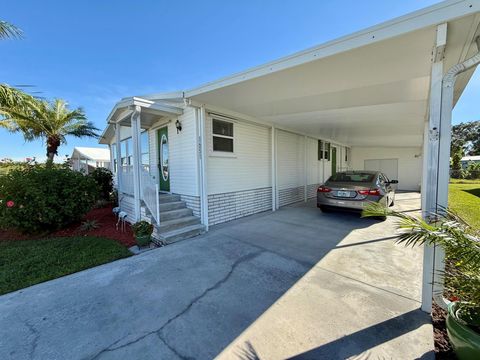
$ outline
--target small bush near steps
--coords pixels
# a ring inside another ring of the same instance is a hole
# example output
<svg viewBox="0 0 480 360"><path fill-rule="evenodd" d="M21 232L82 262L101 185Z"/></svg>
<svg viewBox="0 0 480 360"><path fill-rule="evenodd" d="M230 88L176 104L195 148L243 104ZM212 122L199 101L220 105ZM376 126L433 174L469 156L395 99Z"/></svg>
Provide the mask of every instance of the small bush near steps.
<svg viewBox="0 0 480 360"><path fill-rule="evenodd" d="M92 172L87 176L91 177L97 184L99 189L99 199L106 201L110 200L111 193L113 192L113 176L110 170L105 168L99 167Z"/></svg>
<svg viewBox="0 0 480 360"><path fill-rule="evenodd" d="M134 234L137 244L137 245L141 247L146 246L151 242L151 236L153 232L153 225L145 221L140 221L132 225L132 230Z"/></svg>
<svg viewBox="0 0 480 360"><path fill-rule="evenodd" d="M92 177L87 176L63 166L54 166L48 167L37 165L11 171L7 175L0 177L0 228L11 228L28 233L54 231L82 218L94 205L99 193L97 184Z"/></svg>

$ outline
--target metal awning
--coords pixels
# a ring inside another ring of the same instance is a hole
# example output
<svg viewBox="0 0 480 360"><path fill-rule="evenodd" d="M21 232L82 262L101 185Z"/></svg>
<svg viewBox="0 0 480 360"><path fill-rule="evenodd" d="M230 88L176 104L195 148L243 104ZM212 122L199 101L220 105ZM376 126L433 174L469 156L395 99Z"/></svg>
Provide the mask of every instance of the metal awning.
<svg viewBox="0 0 480 360"><path fill-rule="evenodd" d="M293 131L336 141L351 146L421 146L425 121L427 117L433 56L444 56L444 70L472 55L476 50L474 39L479 35L480 1L447 1L270 63L199 87L185 92L184 97L196 102L247 115ZM447 22L448 32L447 41L440 54L433 54L437 33L437 25ZM461 75L456 84L454 102L458 100L472 74L472 70Z"/></svg>

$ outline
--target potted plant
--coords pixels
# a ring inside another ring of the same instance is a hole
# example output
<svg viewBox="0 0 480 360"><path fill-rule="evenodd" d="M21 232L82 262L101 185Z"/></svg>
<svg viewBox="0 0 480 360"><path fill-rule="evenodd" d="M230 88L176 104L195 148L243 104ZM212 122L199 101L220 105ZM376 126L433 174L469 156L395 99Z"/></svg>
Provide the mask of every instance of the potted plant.
<svg viewBox="0 0 480 360"><path fill-rule="evenodd" d="M480 359L480 239L478 231L472 228L463 220L455 214L447 210L443 210L441 214L434 216L431 224L421 218L393 211L380 205L371 203L363 212L363 216L391 216L398 220L397 226L400 231L397 242L407 245L421 245L425 243L432 245L438 245L444 247L446 256L445 270L440 277L444 279L444 297L452 301L448 303L448 313L446 323L447 331L450 342L459 360Z"/></svg>
<svg viewBox="0 0 480 360"><path fill-rule="evenodd" d="M151 236L153 232L153 225L147 222L142 220L132 225L132 230L134 234L137 244L139 247L148 246L151 241Z"/></svg>

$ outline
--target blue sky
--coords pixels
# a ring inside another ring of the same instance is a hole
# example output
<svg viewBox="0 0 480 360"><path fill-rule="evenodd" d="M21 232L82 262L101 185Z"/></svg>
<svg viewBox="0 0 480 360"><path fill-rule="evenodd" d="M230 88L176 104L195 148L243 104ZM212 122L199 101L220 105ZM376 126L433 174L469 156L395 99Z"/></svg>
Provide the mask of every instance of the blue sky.
<svg viewBox="0 0 480 360"><path fill-rule="evenodd" d="M24 30L26 39L0 42L0 82L12 84L32 84L46 97L57 97L66 99L72 107L83 106L90 120L103 130L106 117L115 103L122 97L189 88L321 43L438 2L423 0L383 1L351 1L253 0L231 1L98 0L70 1L44 0L16 1L0 0L1 19L15 24ZM25 143L21 135L0 130L0 158L7 157L18 159L33 156L44 158L45 149L41 142ZM479 119L478 95L480 90L480 77L477 71L454 112L454 123ZM71 153L74 146L97 146L96 140L72 139L58 151L61 157Z"/></svg>

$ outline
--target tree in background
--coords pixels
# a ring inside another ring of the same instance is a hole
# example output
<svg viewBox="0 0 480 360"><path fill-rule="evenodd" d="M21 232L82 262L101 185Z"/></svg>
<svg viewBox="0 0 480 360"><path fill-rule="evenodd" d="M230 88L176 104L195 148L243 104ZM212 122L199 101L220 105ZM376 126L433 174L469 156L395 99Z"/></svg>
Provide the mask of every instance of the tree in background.
<svg viewBox="0 0 480 360"><path fill-rule="evenodd" d="M21 38L23 35L23 31L14 25L5 21L0 20L0 40L4 39L13 38Z"/></svg>
<svg viewBox="0 0 480 360"><path fill-rule="evenodd" d="M462 167L461 160L463 156L463 149L461 148L456 148L455 152L452 153L451 158L451 176L454 178L460 178L462 177L463 171Z"/></svg>
<svg viewBox="0 0 480 360"><path fill-rule="evenodd" d="M471 122L461 123L452 127L452 132L451 151L452 157L460 148L464 154L469 155L480 155L480 121L473 121Z"/></svg>
<svg viewBox="0 0 480 360"><path fill-rule="evenodd" d="M53 162L55 155L58 155L58 149L61 144L66 144L66 136L83 137L98 137L97 129L92 122L87 121L84 111L80 108L70 110L66 102L61 99L56 99L52 101L36 98L20 90L5 84L0 84L0 126L12 132L21 132L27 142L39 139L45 141L47 152L47 162Z"/></svg>

